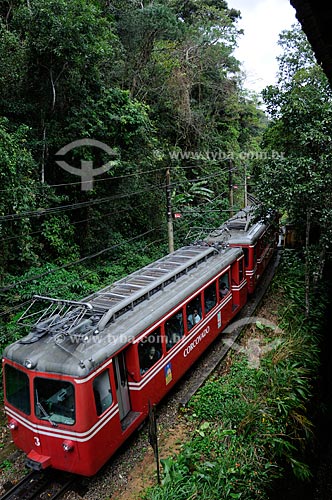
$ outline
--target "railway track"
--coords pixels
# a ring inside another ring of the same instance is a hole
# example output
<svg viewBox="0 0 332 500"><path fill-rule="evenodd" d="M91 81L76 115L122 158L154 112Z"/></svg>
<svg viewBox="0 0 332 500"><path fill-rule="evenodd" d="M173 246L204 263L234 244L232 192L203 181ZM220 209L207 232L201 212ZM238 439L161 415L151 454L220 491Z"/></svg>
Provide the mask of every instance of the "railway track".
<svg viewBox="0 0 332 500"><path fill-rule="evenodd" d="M49 470L40 472L35 471L31 472L24 477L15 485L2 496L1 495L0 500L32 500L43 499L54 500L61 497L73 484L76 477L59 471Z"/></svg>

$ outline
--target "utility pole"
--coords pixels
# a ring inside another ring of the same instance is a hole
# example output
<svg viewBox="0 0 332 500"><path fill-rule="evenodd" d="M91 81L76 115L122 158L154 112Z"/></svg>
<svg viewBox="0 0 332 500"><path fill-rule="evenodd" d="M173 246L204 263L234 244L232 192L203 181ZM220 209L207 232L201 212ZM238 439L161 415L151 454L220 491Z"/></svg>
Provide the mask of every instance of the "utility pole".
<svg viewBox="0 0 332 500"><path fill-rule="evenodd" d="M230 213L231 218L234 214L233 211L234 202L233 183L233 177L232 173L233 169L233 163L231 159L229 161L229 171L228 169L229 175L229 197Z"/></svg>
<svg viewBox="0 0 332 500"><path fill-rule="evenodd" d="M173 222L172 214L171 199L171 195L170 174L170 169L171 168L167 167L166 172L166 194L167 212L167 216L168 238L168 245L169 253L173 252L174 250L174 243Z"/></svg>
<svg viewBox="0 0 332 500"><path fill-rule="evenodd" d="M148 434L149 442L153 449L156 462L157 477L158 483L159 484L161 484L160 474L159 459L158 439L157 432L157 428L155 412L155 406L152 406L150 400L149 401L149 413L148 430Z"/></svg>

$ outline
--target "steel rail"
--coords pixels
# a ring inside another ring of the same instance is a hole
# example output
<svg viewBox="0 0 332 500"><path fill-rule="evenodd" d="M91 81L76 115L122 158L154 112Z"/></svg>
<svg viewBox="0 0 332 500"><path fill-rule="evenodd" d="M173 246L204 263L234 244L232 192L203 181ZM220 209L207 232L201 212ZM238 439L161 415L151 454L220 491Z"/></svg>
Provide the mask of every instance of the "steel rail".
<svg viewBox="0 0 332 500"><path fill-rule="evenodd" d="M76 478L74 475L65 474L61 471L57 471L50 469L52 470L38 471L33 471L25 476L16 484L1 496L0 500L32 500L40 497L41 493L47 493L48 500L54 500L60 497L74 482Z"/></svg>

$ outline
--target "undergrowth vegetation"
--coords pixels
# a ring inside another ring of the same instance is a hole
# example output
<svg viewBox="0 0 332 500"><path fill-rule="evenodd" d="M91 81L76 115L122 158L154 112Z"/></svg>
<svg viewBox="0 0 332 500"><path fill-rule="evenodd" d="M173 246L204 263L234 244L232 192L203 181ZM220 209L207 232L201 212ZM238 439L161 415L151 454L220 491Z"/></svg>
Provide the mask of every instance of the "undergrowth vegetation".
<svg viewBox="0 0 332 500"><path fill-rule="evenodd" d="M302 262L294 253L285 251L276 277L261 310L273 318L276 327L266 327L259 321L243 334L241 353L232 351L225 368L208 380L190 403L184 415L196 429L189 442L185 442L179 455L162 460L164 472L163 484L152 488L146 492L145 499L154 500L178 500L201 499L215 500L242 499L267 499L274 480L282 476L286 468L291 467L296 477L305 480L310 478L310 470L303 457L313 435L313 429L308 414L319 363L319 332L324 313L324 291L314 306L311 319L305 319L304 300L304 270ZM259 349L256 353L256 363L251 362L254 353L249 351L253 337Z"/></svg>

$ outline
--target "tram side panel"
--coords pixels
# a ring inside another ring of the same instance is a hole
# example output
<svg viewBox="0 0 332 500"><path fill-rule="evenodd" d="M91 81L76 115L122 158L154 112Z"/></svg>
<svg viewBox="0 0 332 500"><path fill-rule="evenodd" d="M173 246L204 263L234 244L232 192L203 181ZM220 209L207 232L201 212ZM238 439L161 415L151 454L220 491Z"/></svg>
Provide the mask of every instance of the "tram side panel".
<svg viewBox="0 0 332 500"><path fill-rule="evenodd" d="M258 250L257 253L257 280L259 280L266 268L272 257L275 250L277 246L277 233L274 226L270 226L259 239L257 243Z"/></svg>
<svg viewBox="0 0 332 500"><path fill-rule="evenodd" d="M119 404L117 399L115 378L114 375L114 363L111 359L103 366L98 369L93 375L84 380L75 380L80 389L80 397L77 402L78 407L78 411L81 415L85 415L86 420L85 431L78 436L78 442L73 444L77 447L80 458L80 463L76 465L75 473L87 476L93 476L119 447L120 447L124 440L119 413ZM76 452L73 448L72 453Z"/></svg>
<svg viewBox="0 0 332 500"><path fill-rule="evenodd" d="M244 253L244 266L247 283L247 290L249 294L253 294L261 277L265 270L274 253L276 246L275 231L271 231L264 235L254 243L250 244L242 244L241 247ZM232 247L238 247L238 244L231 244Z"/></svg>
<svg viewBox="0 0 332 500"><path fill-rule="evenodd" d="M130 360L128 369L130 374L129 386L133 409L147 414L149 402L153 404L157 404L217 337L231 320L246 303L247 295L247 289L243 263L243 255L242 257L190 297L182 304L170 311L160 322L137 338L128 350L127 359ZM228 290L225 294L221 294L221 284L226 282ZM195 311L197 315L195 320Z"/></svg>
<svg viewBox="0 0 332 500"><path fill-rule="evenodd" d="M233 300L232 298L233 306L233 316L237 314L238 310L242 308L247 301L248 287L247 279L245 269L245 262L244 255L243 255L237 259L236 263L234 263L232 273L232 288Z"/></svg>

